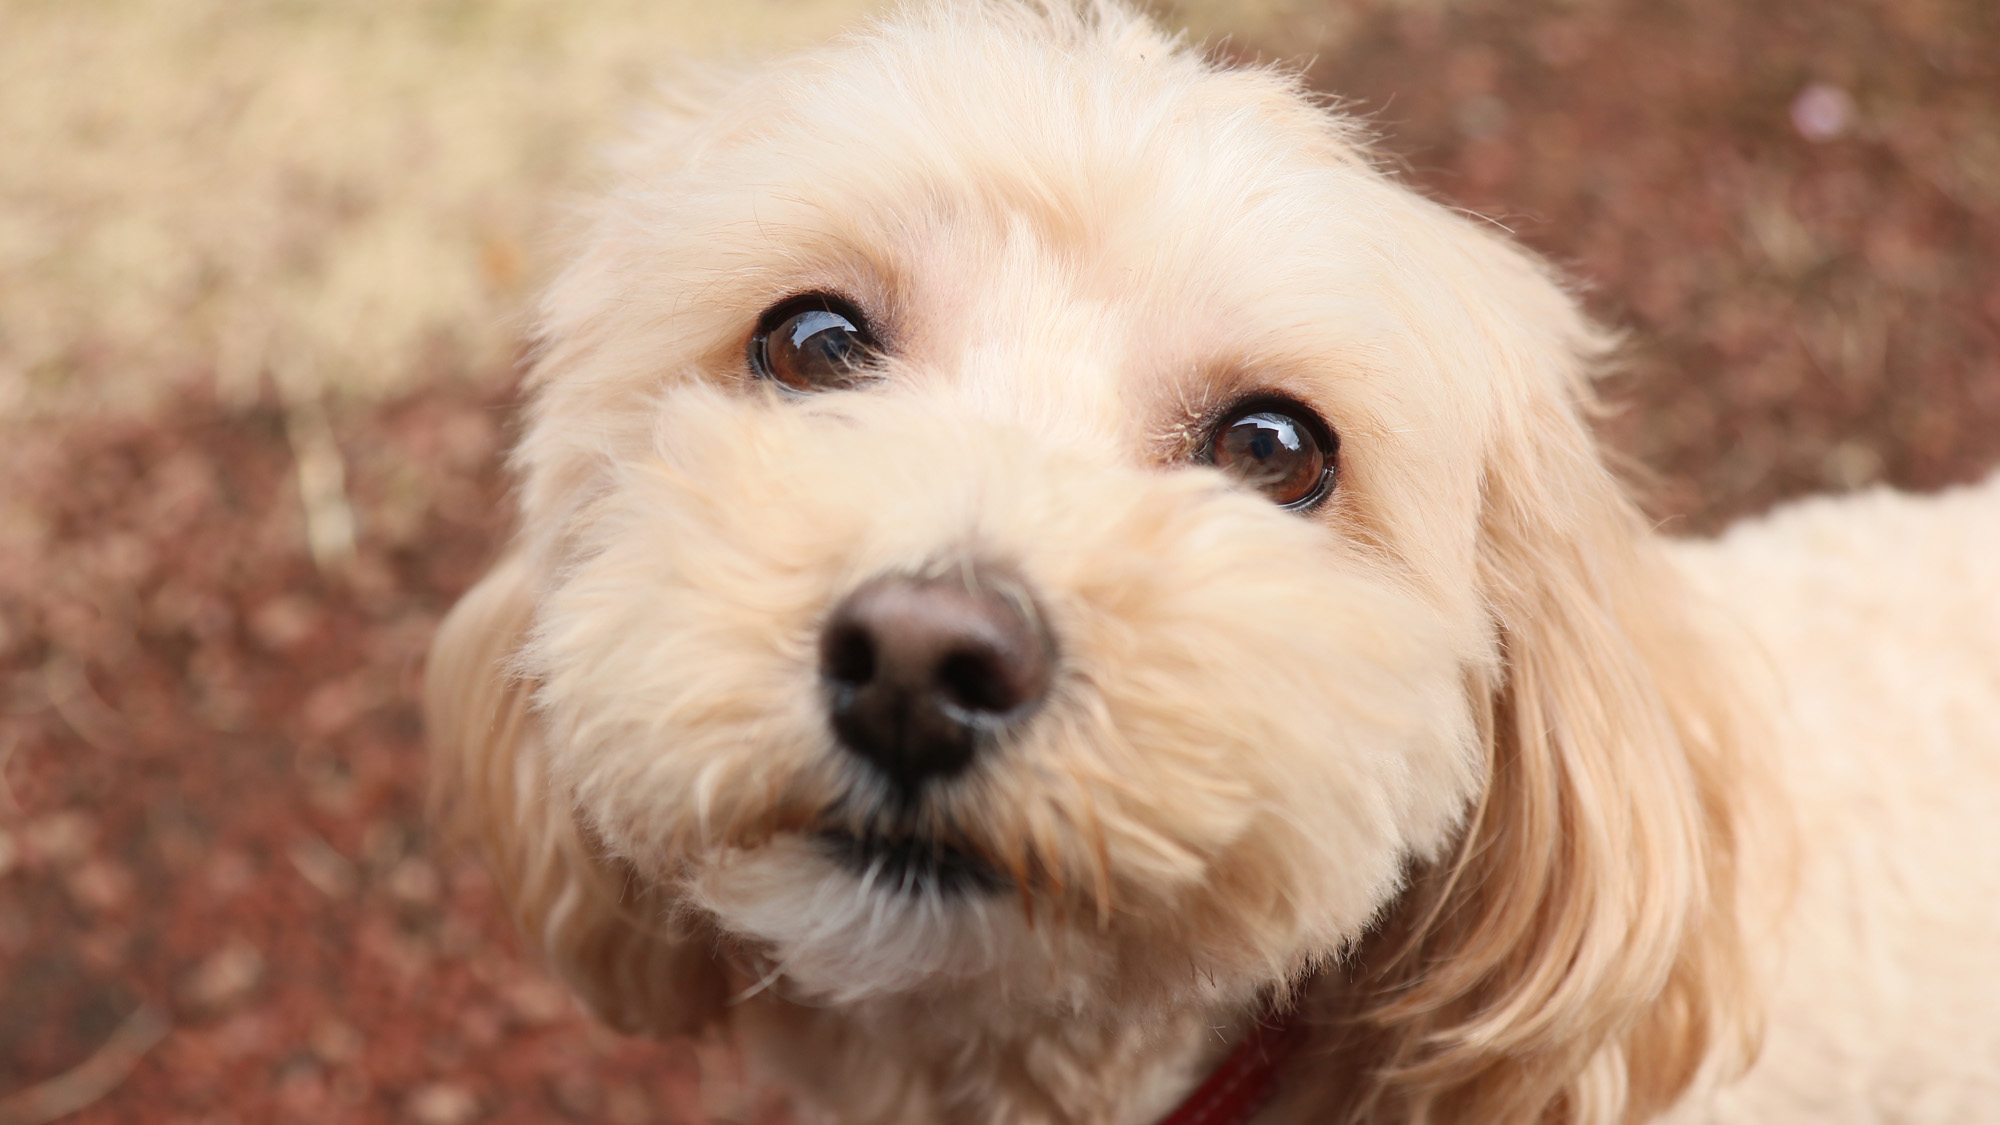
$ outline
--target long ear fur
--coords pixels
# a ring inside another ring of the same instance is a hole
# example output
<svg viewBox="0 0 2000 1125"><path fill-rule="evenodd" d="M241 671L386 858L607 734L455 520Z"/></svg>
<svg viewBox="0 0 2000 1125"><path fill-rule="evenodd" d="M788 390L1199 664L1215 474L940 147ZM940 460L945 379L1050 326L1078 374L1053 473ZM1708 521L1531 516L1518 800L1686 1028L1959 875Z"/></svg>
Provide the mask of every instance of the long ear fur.
<svg viewBox="0 0 2000 1125"><path fill-rule="evenodd" d="M514 671L513 661L531 623L534 589L531 567L518 551L501 562L450 612L434 640L427 667L426 712L433 757L432 797L438 821L476 844L505 891L517 922L532 947L604 1021L623 1030L664 1035L696 1032L718 1016L727 984L711 938L675 916L628 870L593 849L565 801L547 789L530 701L534 686Z"/></svg>
<svg viewBox="0 0 2000 1125"><path fill-rule="evenodd" d="M1750 708L1697 622L1701 612L1644 519L1608 470L1583 419L1590 405L1586 367L1604 347L1567 297L1511 248L1499 268L1516 276L1486 283L1515 302L1504 319L1528 332L1493 331L1515 377L1486 467L1478 578L1502 648L1503 671L1469 687L1485 708L1488 782L1454 853L1416 873L1409 891L1350 960L1333 1016L1338 1070L1375 1076L1347 1101L1354 1121L1601 1122L1648 1119L1684 1092L1700 1067L1745 1065L1754 1051L1756 1016L1738 906L1739 851L1746 842L1739 809L1760 786L1744 746L1755 737Z"/></svg>

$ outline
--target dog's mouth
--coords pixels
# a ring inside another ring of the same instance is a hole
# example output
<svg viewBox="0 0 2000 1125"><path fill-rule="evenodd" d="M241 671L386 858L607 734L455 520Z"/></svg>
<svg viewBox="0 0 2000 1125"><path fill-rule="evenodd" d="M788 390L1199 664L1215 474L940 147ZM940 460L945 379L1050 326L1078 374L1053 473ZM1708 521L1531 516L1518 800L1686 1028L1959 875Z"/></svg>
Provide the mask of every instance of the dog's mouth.
<svg viewBox="0 0 2000 1125"><path fill-rule="evenodd" d="M870 888L891 894L956 896L1002 891L1010 884L1008 878L984 858L935 839L917 835L858 834L840 829L822 829L814 838L824 853L865 882Z"/></svg>

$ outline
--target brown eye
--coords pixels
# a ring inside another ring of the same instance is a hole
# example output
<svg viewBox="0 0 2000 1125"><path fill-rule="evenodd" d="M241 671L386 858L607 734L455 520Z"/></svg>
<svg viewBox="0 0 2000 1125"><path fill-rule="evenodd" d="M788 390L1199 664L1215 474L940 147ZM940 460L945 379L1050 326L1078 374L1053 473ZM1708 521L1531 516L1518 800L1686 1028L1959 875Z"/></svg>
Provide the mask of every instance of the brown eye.
<svg viewBox="0 0 2000 1125"><path fill-rule="evenodd" d="M1267 400L1241 405L1226 414L1211 436L1205 459L1286 509L1305 510L1317 504L1333 488L1338 438L1315 413L1294 402Z"/></svg>
<svg viewBox="0 0 2000 1125"><path fill-rule="evenodd" d="M754 372L793 391L806 392L839 389L854 386L879 352L862 315L849 303L829 295L811 294L786 300L766 311L749 343L749 360Z"/></svg>

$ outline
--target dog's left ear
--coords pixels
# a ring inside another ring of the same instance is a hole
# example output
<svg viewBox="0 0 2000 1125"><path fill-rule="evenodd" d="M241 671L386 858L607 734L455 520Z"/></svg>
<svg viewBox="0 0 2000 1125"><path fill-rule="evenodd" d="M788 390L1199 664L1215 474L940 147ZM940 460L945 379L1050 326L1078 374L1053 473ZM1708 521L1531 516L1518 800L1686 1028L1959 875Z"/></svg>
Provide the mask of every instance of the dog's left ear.
<svg viewBox="0 0 2000 1125"><path fill-rule="evenodd" d="M622 1030L663 1035L695 1033L716 1020L723 1009L727 983L713 940L618 863L591 846L566 799L550 787L531 703L533 685L514 665L533 618L535 583L532 567L519 551L500 562L448 615L433 643L426 672L426 718L431 749L434 820L478 847L504 891L525 939L600 1018Z"/></svg>
<svg viewBox="0 0 2000 1125"><path fill-rule="evenodd" d="M1424 870L1357 960L1353 1016L1379 1079L1365 1119L1509 1122L1642 1120L1674 1101L1708 1059L1743 1058L1755 1037L1735 874L1744 830L1736 809L1755 779L1743 752L1752 713L1696 620L1701 611L1643 516L1605 465L1587 423L1591 370L1607 348L1571 298L1528 254L1466 226L1463 308L1476 319L1494 402L1483 474L1477 581L1501 650L1500 669L1473 673L1472 695L1484 718L1488 782L1455 851Z"/></svg>

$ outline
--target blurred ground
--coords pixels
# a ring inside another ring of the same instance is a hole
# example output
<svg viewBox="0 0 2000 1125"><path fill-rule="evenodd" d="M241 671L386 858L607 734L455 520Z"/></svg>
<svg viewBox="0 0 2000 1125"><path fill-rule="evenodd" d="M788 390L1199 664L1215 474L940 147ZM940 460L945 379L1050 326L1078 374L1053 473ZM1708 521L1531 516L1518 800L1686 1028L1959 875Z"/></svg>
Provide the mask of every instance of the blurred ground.
<svg viewBox="0 0 2000 1125"><path fill-rule="evenodd" d="M494 460L510 427L510 316L532 284L536 235L675 31L678 10L694 50L737 35L691 7L482 2L152 5L1 0L0 205L0 1125L53 1119L63 1097L91 1101L75 1121L149 1123L763 1120L771 1114L716 1081L701 1108L692 1049L625 1041L591 1026L518 953L485 878L435 849L423 828L416 681L431 625L489 555L508 518ZM1632 337L1606 436L1656 478L1654 509L1674 527L1702 530L1798 493L1874 482L1936 488L2000 462L2000 13L1984 0L1903 0L1842 4L1480 0L1334 5L1278 0L1250 10L1193 2L1169 15L1203 29L1243 28L1226 49L1249 58L1315 56L1311 78L1373 116L1409 175L1428 192L1499 220L1585 281L1592 306ZM826 27L835 6L771 6L746 42Z"/></svg>

